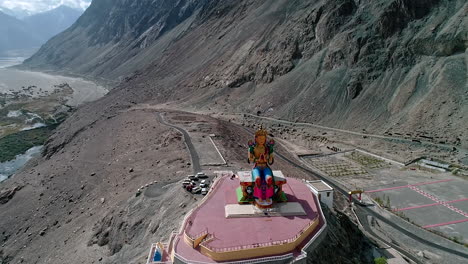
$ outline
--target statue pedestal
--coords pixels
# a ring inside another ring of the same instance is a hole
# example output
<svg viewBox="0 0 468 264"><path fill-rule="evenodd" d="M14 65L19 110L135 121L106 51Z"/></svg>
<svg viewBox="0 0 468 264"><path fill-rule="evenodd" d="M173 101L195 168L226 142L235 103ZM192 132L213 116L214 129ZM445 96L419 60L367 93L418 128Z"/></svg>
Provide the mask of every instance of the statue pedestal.
<svg viewBox="0 0 468 264"><path fill-rule="evenodd" d="M241 183L252 183L253 179L252 178L252 172L250 171L238 171L237 174ZM286 178L282 172L283 171L277 170L272 170L275 181L276 182L282 183L286 183Z"/></svg>
<svg viewBox="0 0 468 264"><path fill-rule="evenodd" d="M255 205L249 204L244 205L236 204L231 204L225 205L225 214L226 218L235 218L258 217L286 216L302 216L307 215L301 204L297 202L288 202L286 203L282 203L274 204L271 208L265 209L258 209Z"/></svg>
<svg viewBox="0 0 468 264"><path fill-rule="evenodd" d="M270 198L269 201L265 200L260 201L259 199L255 199L255 203L254 203L257 207L261 209L272 208L273 202L272 198L271 200Z"/></svg>
<svg viewBox="0 0 468 264"><path fill-rule="evenodd" d="M248 204L252 203L256 204L259 208L271 208L272 203L277 203L286 202L287 198L282 189L282 186L287 182L286 178L280 170L273 171L274 184L276 189L271 202L260 201L254 197L254 188L255 184L252 178L252 171L239 171L237 174L239 178L240 183L240 187L236 191L237 199L239 204Z"/></svg>

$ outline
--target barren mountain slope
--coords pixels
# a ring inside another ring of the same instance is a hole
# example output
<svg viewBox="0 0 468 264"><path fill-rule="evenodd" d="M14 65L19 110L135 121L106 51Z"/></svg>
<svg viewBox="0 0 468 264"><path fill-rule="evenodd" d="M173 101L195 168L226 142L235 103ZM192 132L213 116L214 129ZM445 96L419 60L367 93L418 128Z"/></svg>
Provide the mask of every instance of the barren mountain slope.
<svg viewBox="0 0 468 264"><path fill-rule="evenodd" d="M17 263L23 257L25 263L68 263L72 255L75 263L143 263L150 242L166 238L195 201L179 187L168 185L190 173L189 158L180 134L160 124L154 112L126 110L147 103L175 101L180 107L210 108L220 111L246 111L313 122L331 126L379 133L395 131L441 137L436 139L468 147L467 86L467 2L459 0L361 0L332 0L326 1L280 0L199 1L191 0L95 0L79 20L68 30L52 39L22 67L36 69L62 71L121 81L108 95L95 102L82 106L58 128L45 147L45 157L35 165L2 184L0 210L0 238L4 246L0 249L0 262ZM357 262L366 262L369 245L358 231L344 229L350 224L341 216L334 222L339 226L330 235L330 243L322 246L334 252L346 254L350 248L335 250L339 241L360 238L355 257ZM238 143L247 141L247 136L224 124L214 130L225 136L225 144L233 151L228 158L235 166L245 161L245 149ZM136 188L158 179L160 191L157 197L135 196ZM337 262L346 256L327 253L316 258L321 261L335 255ZM276 168L297 172L278 161Z"/></svg>
<svg viewBox="0 0 468 264"><path fill-rule="evenodd" d="M1 189L0 218L0 237L2 244L0 251L0 263L40 263L92 263L103 257L110 256L131 264L134 259L139 260L155 236L165 238L175 226L165 227L166 223L177 222L187 209L177 207L181 202L189 207L194 201L192 197L180 192L180 188L167 188L167 192L160 188L183 177L191 170L187 163L190 159L181 134L159 123L153 113L137 112L121 113L118 117L107 119L79 133L57 154L38 161L38 165L25 170L2 183ZM152 198L146 196L135 198L136 190L142 185L158 180L159 195ZM6 190L12 190L11 195L4 195ZM101 225L110 229L100 230Z"/></svg>
<svg viewBox="0 0 468 264"><path fill-rule="evenodd" d="M135 102L179 100L191 106L215 107L221 110L261 112L270 115L313 122L340 128L361 129L377 133L396 132L432 137L437 141L468 147L468 96L467 77L468 3L460 0L422 0L364 1L342 0L314 1L299 0L241 1L109 1L101 0L94 2L74 26L50 41L22 67L63 70L95 77L124 80L117 89L122 90L120 98L126 101L134 94L138 97ZM123 78L135 70L139 70L129 78Z"/></svg>
<svg viewBox="0 0 468 264"><path fill-rule="evenodd" d="M137 110L118 114L96 123L79 132L58 153L47 152L49 156L2 183L0 191L0 240L2 244L0 251L0 264L17 263L145 263L150 244L167 239L170 233L177 230L184 216L202 197L183 191L177 182L191 172L190 158L183 142L182 134L159 123L155 111ZM321 246L325 249L313 255L313 259L328 259L335 263L370 263L372 259L372 244L347 218L340 214L327 214L331 227L326 241ZM192 115L194 119L202 120L206 130L222 136L224 144L220 150L231 166L237 169L248 166L245 162L245 146L240 144L253 136L241 128L203 116ZM308 177L303 172L279 159L275 163L275 168L282 170L295 177ZM145 189L140 196L134 197L138 188L156 179L157 183ZM346 204L345 198L336 195L336 206ZM188 117L188 113L171 113L167 116ZM351 246L341 241L354 241Z"/></svg>

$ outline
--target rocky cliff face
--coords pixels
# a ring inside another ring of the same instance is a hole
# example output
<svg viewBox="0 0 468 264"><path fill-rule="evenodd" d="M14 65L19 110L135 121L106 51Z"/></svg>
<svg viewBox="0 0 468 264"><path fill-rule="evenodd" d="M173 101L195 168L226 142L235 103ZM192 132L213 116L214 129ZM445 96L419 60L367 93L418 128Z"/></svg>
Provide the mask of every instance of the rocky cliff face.
<svg viewBox="0 0 468 264"><path fill-rule="evenodd" d="M50 41L26 63L24 67L72 71L76 73L122 81L119 87L119 100L139 102L180 100L190 105L215 107L221 110L260 112L285 118L313 122L340 128L361 129L378 133L407 133L432 137L434 141L467 146L468 103L466 53L468 35L467 2L457 0L394 0L390 1L344 0L312 1L301 0L245 1L123 1L96 0L74 26Z"/></svg>
<svg viewBox="0 0 468 264"><path fill-rule="evenodd" d="M356 224L352 222L348 216L341 212L329 210L326 205L322 205L323 212L327 220L327 233L322 242L313 251L308 253L307 263L321 264L334 263L350 264L355 263L374 263L374 255L373 257L374 246L370 240L359 230Z"/></svg>
<svg viewBox="0 0 468 264"><path fill-rule="evenodd" d="M150 46L155 45L155 40L169 32L182 23L207 1L182 0L178 1L162 0L124 1L98 0L93 1L91 5L73 26L62 34L52 39L40 49L38 53L26 62L27 66L35 68L51 68L55 70L65 70L76 73L99 77L111 78L124 76L152 62L158 56L149 56L143 52Z"/></svg>

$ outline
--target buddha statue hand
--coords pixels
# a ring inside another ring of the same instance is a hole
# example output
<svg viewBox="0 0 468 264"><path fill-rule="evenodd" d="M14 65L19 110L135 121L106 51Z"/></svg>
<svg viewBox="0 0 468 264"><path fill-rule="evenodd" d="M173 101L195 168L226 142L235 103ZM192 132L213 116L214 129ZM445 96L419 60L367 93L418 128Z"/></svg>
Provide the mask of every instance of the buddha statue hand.
<svg viewBox="0 0 468 264"><path fill-rule="evenodd" d="M253 150L255 146L255 143L251 140L249 140L248 143L248 156L247 163L249 163L250 165L250 163L255 161L255 156L251 153L253 153Z"/></svg>
<svg viewBox="0 0 468 264"><path fill-rule="evenodd" d="M269 156L268 160L268 164L271 165L274 163L274 156L273 156L275 141L272 139L270 139L267 143L268 152Z"/></svg>

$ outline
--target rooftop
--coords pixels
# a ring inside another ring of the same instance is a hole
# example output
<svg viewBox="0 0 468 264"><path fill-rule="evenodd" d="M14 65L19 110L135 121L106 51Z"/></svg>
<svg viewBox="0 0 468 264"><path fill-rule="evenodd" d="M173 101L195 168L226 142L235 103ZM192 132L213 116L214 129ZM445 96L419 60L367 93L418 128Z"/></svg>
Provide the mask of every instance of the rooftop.
<svg viewBox="0 0 468 264"><path fill-rule="evenodd" d="M315 180L317 181L307 181L314 189L320 192L323 191L331 191L334 189L324 182L320 180Z"/></svg>

